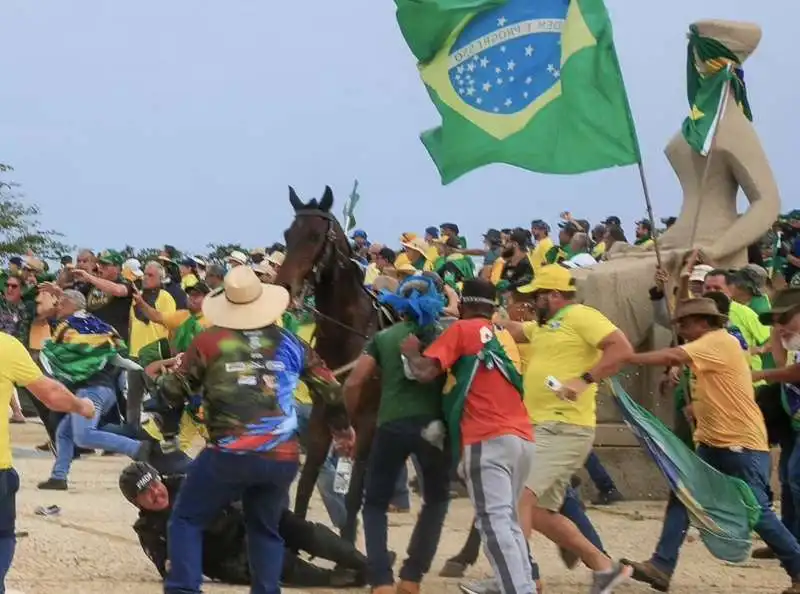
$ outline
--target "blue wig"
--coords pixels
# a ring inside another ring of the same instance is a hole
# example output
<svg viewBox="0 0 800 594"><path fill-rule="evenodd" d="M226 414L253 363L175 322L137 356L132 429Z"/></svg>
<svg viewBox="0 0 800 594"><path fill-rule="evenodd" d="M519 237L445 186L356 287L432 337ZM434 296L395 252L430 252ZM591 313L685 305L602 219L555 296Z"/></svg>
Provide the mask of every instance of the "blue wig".
<svg viewBox="0 0 800 594"><path fill-rule="evenodd" d="M379 297L379 303L388 305L396 312L407 317L421 327L425 327L436 323L444 307L444 301L433 280L425 276L417 275L405 279L394 293L384 289Z"/></svg>

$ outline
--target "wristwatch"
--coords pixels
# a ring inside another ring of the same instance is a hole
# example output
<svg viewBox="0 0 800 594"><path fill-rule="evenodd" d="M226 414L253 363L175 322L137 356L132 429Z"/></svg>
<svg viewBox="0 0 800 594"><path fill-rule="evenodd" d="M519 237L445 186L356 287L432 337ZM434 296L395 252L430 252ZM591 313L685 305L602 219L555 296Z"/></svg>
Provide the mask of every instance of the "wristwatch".
<svg viewBox="0 0 800 594"><path fill-rule="evenodd" d="M596 381L591 374L592 373L586 372L581 377L581 378L585 383L590 385L598 383Z"/></svg>

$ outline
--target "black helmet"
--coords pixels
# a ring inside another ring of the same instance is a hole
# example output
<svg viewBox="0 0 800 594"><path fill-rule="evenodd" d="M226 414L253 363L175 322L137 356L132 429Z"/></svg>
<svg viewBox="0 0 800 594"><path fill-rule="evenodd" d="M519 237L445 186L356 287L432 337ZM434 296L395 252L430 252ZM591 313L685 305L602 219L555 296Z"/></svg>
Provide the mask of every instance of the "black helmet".
<svg viewBox="0 0 800 594"><path fill-rule="evenodd" d="M123 469L119 478L119 486L122 493L128 501L135 504L136 498L149 487L152 482L160 480L160 476L157 470L149 464L145 462L138 461L130 464Z"/></svg>

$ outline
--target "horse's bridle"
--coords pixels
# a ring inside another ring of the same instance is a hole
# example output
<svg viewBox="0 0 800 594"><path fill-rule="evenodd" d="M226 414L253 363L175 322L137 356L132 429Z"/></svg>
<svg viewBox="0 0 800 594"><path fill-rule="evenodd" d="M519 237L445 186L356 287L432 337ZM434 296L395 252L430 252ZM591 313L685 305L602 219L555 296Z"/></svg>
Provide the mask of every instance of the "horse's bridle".
<svg viewBox="0 0 800 594"><path fill-rule="evenodd" d="M336 219L331 213L316 209L307 209L295 210L296 217L314 217L326 219L328 223L324 241L319 253L315 255L314 260L315 264L303 280L303 288L300 295L300 307L312 313L317 317L324 319L364 339L370 339L369 335L362 333L351 326L320 312L317 308L305 304L305 299L310 283L317 287L320 283L323 270L331 266L337 266L343 268L349 265L356 265L350 255L342 252L336 244L337 231L335 227Z"/></svg>

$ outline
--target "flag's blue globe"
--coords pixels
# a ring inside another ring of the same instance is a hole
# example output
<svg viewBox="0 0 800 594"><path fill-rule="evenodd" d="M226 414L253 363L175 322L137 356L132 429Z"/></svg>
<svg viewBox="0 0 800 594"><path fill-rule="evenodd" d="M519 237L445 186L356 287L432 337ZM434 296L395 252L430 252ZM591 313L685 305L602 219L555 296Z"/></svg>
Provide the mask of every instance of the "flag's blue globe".
<svg viewBox="0 0 800 594"><path fill-rule="evenodd" d="M476 15L463 29L450 50L448 72L450 81L460 98L467 104L479 110L497 114L514 114L524 109L554 85L559 80L561 59L561 33L570 0L510 0L505 5Z"/></svg>

